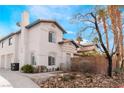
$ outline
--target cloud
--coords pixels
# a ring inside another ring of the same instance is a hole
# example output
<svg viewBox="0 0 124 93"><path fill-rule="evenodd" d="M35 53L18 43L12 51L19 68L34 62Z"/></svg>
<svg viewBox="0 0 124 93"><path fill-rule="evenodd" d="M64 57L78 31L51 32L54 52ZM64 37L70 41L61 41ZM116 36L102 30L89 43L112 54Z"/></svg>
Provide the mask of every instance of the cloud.
<svg viewBox="0 0 124 93"><path fill-rule="evenodd" d="M68 18L67 12L66 14L65 12L70 10L71 9L67 6L59 6L53 5L55 6L50 5L52 6L27 6L27 9L33 17L37 18L46 19L54 19L58 18L56 19L62 18L60 19L65 18L63 19Z"/></svg>
<svg viewBox="0 0 124 93"><path fill-rule="evenodd" d="M67 31L67 34L75 34L75 33L71 31Z"/></svg>
<svg viewBox="0 0 124 93"><path fill-rule="evenodd" d="M90 42L86 39L83 39L83 41L81 41L82 46L84 44L88 44Z"/></svg>

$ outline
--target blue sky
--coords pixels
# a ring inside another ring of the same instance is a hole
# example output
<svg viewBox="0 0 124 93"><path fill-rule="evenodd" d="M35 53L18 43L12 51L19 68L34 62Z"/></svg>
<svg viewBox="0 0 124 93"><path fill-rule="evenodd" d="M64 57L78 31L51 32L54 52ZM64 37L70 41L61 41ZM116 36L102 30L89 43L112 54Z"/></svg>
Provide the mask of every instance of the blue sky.
<svg viewBox="0 0 124 93"><path fill-rule="evenodd" d="M49 19L56 20L68 33L69 34L65 34L64 37L65 38L71 39L75 39L76 37L76 32L79 31L79 30L82 25L81 23L72 24L71 25L70 20L73 16L74 15L78 13L85 13L89 11L93 6L83 6L85 5L79 6L80 5L76 6L77 5L70 6L72 5L68 6L64 6L60 5L56 6L53 5L49 6L41 5L43 6L15 6L11 5L7 6L2 6L1 4L0 9L0 37L6 36L8 34L12 32L18 31L19 29L20 28L16 26L16 22L20 22L21 18L21 13L26 10L27 11L30 13L30 22L32 22L40 18L43 19ZM86 35L85 34L87 33L84 33L83 35L84 39Z"/></svg>

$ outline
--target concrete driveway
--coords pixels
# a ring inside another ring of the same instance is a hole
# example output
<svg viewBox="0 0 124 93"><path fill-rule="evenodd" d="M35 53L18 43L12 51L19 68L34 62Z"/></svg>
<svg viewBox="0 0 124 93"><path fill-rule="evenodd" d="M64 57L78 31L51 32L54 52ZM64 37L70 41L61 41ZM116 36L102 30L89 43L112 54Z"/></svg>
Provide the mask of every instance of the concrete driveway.
<svg viewBox="0 0 124 93"><path fill-rule="evenodd" d="M39 88L39 86L32 81L32 80L27 77L23 75L19 72L17 72L2 70L0 68L0 87L8 87L13 88L11 87L16 88Z"/></svg>
<svg viewBox="0 0 124 93"><path fill-rule="evenodd" d="M12 88L12 86L9 81L4 78L5 77L0 76L0 88Z"/></svg>
<svg viewBox="0 0 124 93"><path fill-rule="evenodd" d="M31 74L23 73L20 74L29 78L39 85L42 84L40 83L48 79L49 77L57 75L57 73L61 73L63 71L57 71L53 72L39 73L38 73Z"/></svg>

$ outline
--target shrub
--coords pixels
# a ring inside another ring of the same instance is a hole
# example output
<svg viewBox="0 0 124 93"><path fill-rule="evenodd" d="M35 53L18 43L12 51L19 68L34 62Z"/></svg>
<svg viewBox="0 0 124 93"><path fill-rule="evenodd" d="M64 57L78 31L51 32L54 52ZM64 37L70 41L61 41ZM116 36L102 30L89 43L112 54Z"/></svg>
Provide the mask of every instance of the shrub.
<svg viewBox="0 0 124 93"><path fill-rule="evenodd" d="M21 67L21 71L25 73L33 73L34 69L35 68L31 65L27 64Z"/></svg>
<svg viewBox="0 0 124 93"><path fill-rule="evenodd" d="M38 73L38 67L36 65L34 68L34 72L33 70L34 73Z"/></svg>
<svg viewBox="0 0 124 93"><path fill-rule="evenodd" d="M46 72L47 71L47 67L42 65L40 66L36 66L34 70L35 73Z"/></svg>
<svg viewBox="0 0 124 93"><path fill-rule="evenodd" d="M55 71L55 68L52 68L52 71Z"/></svg>
<svg viewBox="0 0 124 93"><path fill-rule="evenodd" d="M62 77L62 81L69 81L70 79L71 78L67 75L65 75Z"/></svg>
<svg viewBox="0 0 124 93"><path fill-rule="evenodd" d="M114 74L119 74L124 71L122 70L124 69L119 68L116 68L112 71L116 73Z"/></svg>
<svg viewBox="0 0 124 93"><path fill-rule="evenodd" d="M61 69L58 67L57 66L56 71L59 71Z"/></svg>
<svg viewBox="0 0 124 93"><path fill-rule="evenodd" d="M76 78L75 75L65 75L62 77L62 81L67 81L72 80Z"/></svg>

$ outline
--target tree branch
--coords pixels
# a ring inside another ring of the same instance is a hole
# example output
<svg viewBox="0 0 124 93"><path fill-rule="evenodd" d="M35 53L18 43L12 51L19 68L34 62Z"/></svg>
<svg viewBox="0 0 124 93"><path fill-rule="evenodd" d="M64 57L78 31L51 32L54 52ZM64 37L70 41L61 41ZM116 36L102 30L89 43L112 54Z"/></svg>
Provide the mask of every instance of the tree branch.
<svg viewBox="0 0 124 93"><path fill-rule="evenodd" d="M108 57L110 57L109 52L105 46L103 42L101 33L100 32L99 27L97 23L97 19L95 15L92 13L91 12L91 16L94 18L95 24L94 24L99 37L99 40L101 45L107 56Z"/></svg>
<svg viewBox="0 0 124 93"><path fill-rule="evenodd" d="M91 28L94 29L96 28L92 26L88 26L80 30L82 32L90 28L91 30Z"/></svg>

